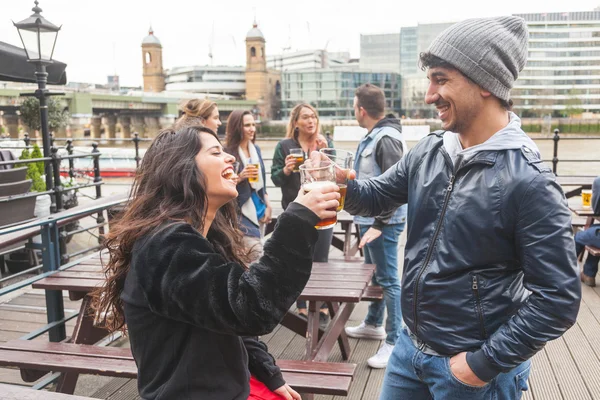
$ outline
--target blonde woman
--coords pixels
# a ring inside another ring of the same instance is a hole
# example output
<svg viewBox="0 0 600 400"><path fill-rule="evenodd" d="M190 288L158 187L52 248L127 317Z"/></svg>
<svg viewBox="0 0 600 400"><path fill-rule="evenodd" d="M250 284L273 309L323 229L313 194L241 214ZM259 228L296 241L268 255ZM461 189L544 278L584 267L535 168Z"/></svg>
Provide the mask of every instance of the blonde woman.
<svg viewBox="0 0 600 400"><path fill-rule="evenodd" d="M297 159L290 155L290 149L301 148L306 158L313 151L328 147L333 147L333 142L327 140L320 132L320 123L317 110L309 104L303 103L294 107L291 112L286 134L286 138L281 141L276 145L271 170L271 179L276 186L281 187L282 195L282 206L284 211L294 199L300 188L300 174L292 172ZM313 261L320 262L327 262L330 247L333 235L333 229L319 230L319 236L314 252ZM299 316L307 317L306 301L298 300L297 305ZM327 325L329 319L326 305L323 305L320 315L321 326Z"/></svg>

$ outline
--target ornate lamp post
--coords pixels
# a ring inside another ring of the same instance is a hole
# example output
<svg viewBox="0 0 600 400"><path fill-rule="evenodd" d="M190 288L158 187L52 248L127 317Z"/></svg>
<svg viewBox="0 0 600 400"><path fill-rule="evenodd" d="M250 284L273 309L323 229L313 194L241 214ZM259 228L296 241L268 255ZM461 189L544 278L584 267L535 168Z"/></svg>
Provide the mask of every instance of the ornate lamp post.
<svg viewBox="0 0 600 400"><path fill-rule="evenodd" d="M48 75L46 71L46 66L53 63L53 54L58 33L62 27L55 25L44 18L41 14L42 10L38 5L38 1L36 0L35 5L32 9L33 13L31 16L19 22L13 24L17 29L27 55L28 62L34 63L36 67L35 73L38 85L38 89L33 93L21 94L24 96L34 96L40 101L40 124L42 133L43 145L43 153L44 157L51 157L49 128L48 125L48 108L46 100L46 96L61 94L63 93L50 93L46 87ZM48 161L44 161L45 169L46 190L51 190L53 187L51 163ZM55 201L60 202L59 196L55 196Z"/></svg>

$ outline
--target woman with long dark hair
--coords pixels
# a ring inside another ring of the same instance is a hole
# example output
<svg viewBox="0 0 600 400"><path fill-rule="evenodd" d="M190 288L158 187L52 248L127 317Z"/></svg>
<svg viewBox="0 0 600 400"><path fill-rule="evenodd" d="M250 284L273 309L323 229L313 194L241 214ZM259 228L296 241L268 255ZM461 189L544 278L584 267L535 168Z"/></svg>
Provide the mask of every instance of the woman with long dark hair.
<svg viewBox="0 0 600 400"><path fill-rule="evenodd" d="M320 123L317 110L309 104L303 103L295 106L291 111L286 134L286 138L278 143L275 148L271 170L271 179L276 186L281 187L282 195L282 206L284 211L293 200L301 185L299 173L293 172L296 157L290 154L290 150L296 148L301 149L307 159L312 152L327 147L333 147L333 143L320 134ZM333 229L318 230L319 237L315 249L313 260L317 262L327 262L333 235ZM324 303L320 311L320 324L324 328L329 321L328 308ZM307 313L306 302L298 299L297 304L298 314L306 319Z"/></svg>
<svg viewBox="0 0 600 400"><path fill-rule="evenodd" d="M237 187L238 195L237 201L241 216L241 229L245 235L245 243L252 253L253 257L258 257L262 251L261 240L264 234L263 226L270 221L272 212L266 188L266 172L260 148L255 143L256 124L251 111L235 110L230 115L227 121L225 140L225 150L237 158L240 171Z"/></svg>
<svg viewBox="0 0 600 400"><path fill-rule="evenodd" d="M318 192L301 193L281 217L271 239L266 242L261 259L248 266L248 255L242 244L242 232L238 229L234 199L237 195L232 156L224 152L215 133L205 127L189 127L176 131L169 129L161 131L148 149L136 175L129 203L124 214L111 228L105 241L110 260L104 268L107 282L95 294L95 309L111 331L127 328L134 358L138 367L138 389L143 399L208 399L246 400L249 395L248 357L241 336L263 335L273 330L302 290L310 275L313 249L317 236L314 224L320 219L334 216L326 209L337 206L339 195L334 184Z"/></svg>

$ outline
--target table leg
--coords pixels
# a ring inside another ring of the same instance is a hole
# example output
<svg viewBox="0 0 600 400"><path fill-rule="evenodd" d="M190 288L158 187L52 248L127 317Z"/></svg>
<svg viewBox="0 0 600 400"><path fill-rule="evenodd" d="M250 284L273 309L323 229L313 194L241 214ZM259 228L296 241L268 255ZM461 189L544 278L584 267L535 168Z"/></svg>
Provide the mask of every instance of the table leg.
<svg viewBox="0 0 600 400"><path fill-rule="evenodd" d="M313 358L311 356L319 341L319 310L322 302L316 301L308 301L308 308L307 312L308 316L307 320L306 343L305 359L310 360Z"/></svg>
<svg viewBox="0 0 600 400"><path fill-rule="evenodd" d="M344 226L344 233L345 237L344 244L344 248L343 252L344 256L349 256L353 254L350 254L350 253L352 246L352 223L345 223Z"/></svg>
<svg viewBox="0 0 600 400"><path fill-rule="evenodd" d="M338 342L342 356L343 360L348 360L350 357L351 350L348 338L345 332L345 324L347 321L347 319L344 323L344 329L342 329L338 338ZM340 304L336 302L327 302L332 320L339 313Z"/></svg>
<svg viewBox="0 0 600 400"><path fill-rule="evenodd" d="M108 331L106 329L100 328L94 326L95 316L91 311L91 304L92 300L91 296L87 295L83 298L80 309L80 313L77 320L73 334L70 340L70 342L78 344L93 344L99 341L108 335ZM72 394L73 395L78 378L78 374L74 373L62 373L58 382L56 391L61 393Z"/></svg>
<svg viewBox="0 0 600 400"><path fill-rule="evenodd" d="M329 355L337 340L346 336L344 331L346 322L348 321L356 303L343 303L339 307L335 316L331 321L323 336L319 341L316 347L313 348L311 355L309 359L313 361L327 361ZM348 347L342 352L346 351L346 356L350 357L350 348L348 342Z"/></svg>

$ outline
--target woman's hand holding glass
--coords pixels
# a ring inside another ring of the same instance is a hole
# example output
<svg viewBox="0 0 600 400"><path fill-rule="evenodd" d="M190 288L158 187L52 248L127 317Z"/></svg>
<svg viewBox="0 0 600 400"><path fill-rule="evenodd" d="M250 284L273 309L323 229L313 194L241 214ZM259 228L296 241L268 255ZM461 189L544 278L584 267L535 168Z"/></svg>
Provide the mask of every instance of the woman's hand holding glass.
<svg viewBox="0 0 600 400"><path fill-rule="evenodd" d="M285 159L285 164L283 170L284 174L288 176L292 174L295 168L297 160L296 156L289 154Z"/></svg>
<svg viewBox="0 0 600 400"><path fill-rule="evenodd" d="M238 175L240 180L248 179L252 180L253 179L257 179L258 177L258 170L254 164L248 164Z"/></svg>
<svg viewBox="0 0 600 400"><path fill-rule="evenodd" d="M338 186L332 182L324 182L316 188L307 192L302 187L299 191L295 202L303 205L312 211L322 220L334 218L337 216L336 210L339 205L340 194Z"/></svg>

